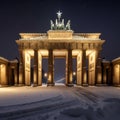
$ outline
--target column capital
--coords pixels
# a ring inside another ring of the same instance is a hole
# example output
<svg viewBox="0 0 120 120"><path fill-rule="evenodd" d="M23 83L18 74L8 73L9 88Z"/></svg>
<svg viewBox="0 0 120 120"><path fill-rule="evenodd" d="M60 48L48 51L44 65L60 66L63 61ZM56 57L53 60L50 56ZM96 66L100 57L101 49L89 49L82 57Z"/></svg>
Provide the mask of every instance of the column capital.
<svg viewBox="0 0 120 120"><path fill-rule="evenodd" d="M37 51L39 50L36 48L32 50Z"/></svg>

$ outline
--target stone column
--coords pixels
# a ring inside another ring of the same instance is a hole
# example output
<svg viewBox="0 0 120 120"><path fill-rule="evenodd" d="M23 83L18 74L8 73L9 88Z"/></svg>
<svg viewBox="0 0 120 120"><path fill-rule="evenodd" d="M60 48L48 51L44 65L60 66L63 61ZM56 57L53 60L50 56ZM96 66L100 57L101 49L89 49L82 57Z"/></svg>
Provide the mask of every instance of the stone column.
<svg viewBox="0 0 120 120"><path fill-rule="evenodd" d="M106 85L107 81L106 68L106 64L104 62L103 67L103 79L102 84Z"/></svg>
<svg viewBox="0 0 120 120"><path fill-rule="evenodd" d="M38 85L41 86L42 84L42 56L39 52L38 57Z"/></svg>
<svg viewBox="0 0 120 120"><path fill-rule="evenodd" d="M77 56L77 80L76 84L79 85L83 84L82 83L82 74L81 61L82 56L81 51Z"/></svg>
<svg viewBox="0 0 120 120"><path fill-rule="evenodd" d="M21 50L19 50L19 86L25 85L24 84L24 75L25 77L24 72L24 65L23 61L24 63L23 56L23 51Z"/></svg>
<svg viewBox="0 0 120 120"><path fill-rule="evenodd" d="M34 76L33 85L36 86L38 85L38 50L35 49L34 52Z"/></svg>
<svg viewBox="0 0 120 120"><path fill-rule="evenodd" d="M65 73L66 71L65 76L65 83L67 86L68 82L68 54L66 54L66 64Z"/></svg>
<svg viewBox="0 0 120 120"><path fill-rule="evenodd" d="M14 78L15 82L15 86L17 86L18 82L17 75L17 66L15 66L14 71L14 76L15 74Z"/></svg>
<svg viewBox="0 0 120 120"><path fill-rule="evenodd" d="M86 62L86 50L83 50L82 53L82 85L84 86L88 85L87 80L87 75Z"/></svg>
<svg viewBox="0 0 120 120"><path fill-rule="evenodd" d="M1 79L1 86L4 87L8 86L8 76L9 78L8 73L8 63L4 63L6 64L2 64L2 66L1 70L2 70L1 74L2 78Z"/></svg>
<svg viewBox="0 0 120 120"><path fill-rule="evenodd" d="M96 72L95 70L96 75L95 79L96 77L96 85L101 85L102 83L102 71L101 64L100 51L96 51L96 70L95 68Z"/></svg>
<svg viewBox="0 0 120 120"><path fill-rule="evenodd" d="M1 77L2 79L1 74L1 62L0 65L0 88L1 86Z"/></svg>
<svg viewBox="0 0 120 120"><path fill-rule="evenodd" d="M51 49L49 50L48 61L48 80L47 85L50 86L54 86L53 75L54 75L53 72L54 72L53 69L53 50Z"/></svg>
<svg viewBox="0 0 120 120"><path fill-rule="evenodd" d="M68 50L67 61L68 61L67 64L68 62L67 67L67 73L68 71L67 78L67 84L65 85L69 86L73 86L73 82L72 73L73 75L72 66L72 50L70 49Z"/></svg>

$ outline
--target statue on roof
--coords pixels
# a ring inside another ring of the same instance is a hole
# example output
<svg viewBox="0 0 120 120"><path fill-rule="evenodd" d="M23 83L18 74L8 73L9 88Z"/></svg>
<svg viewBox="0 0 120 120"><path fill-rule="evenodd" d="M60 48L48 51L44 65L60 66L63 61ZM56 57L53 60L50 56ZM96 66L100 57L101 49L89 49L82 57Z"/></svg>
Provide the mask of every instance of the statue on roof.
<svg viewBox="0 0 120 120"><path fill-rule="evenodd" d="M71 29L70 26L70 21L69 19L66 25L66 30L70 30Z"/></svg>
<svg viewBox="0 0 120 120"><path fill-rule="evenodd" d="M57 14L59 20L60 20L62 13L63 12L58 11Z"/></svg>
<svg viewBox="0 0 120 120"><path fill-rule="evenodd" d="M51 24L51 30L54 30L54 24L52 20L50 20Z"/></svg>
<svg viewBox="0 0 120 120"><path fill-rule="evenodd" d="M57 13L57 19L56 19L54 24L52 20L50 20L51 26L51 30L70 30L71 29L70 25L70 21L69 19L66 25L64 23L64 19L61 20L62 13L63 12L59 11Z"/></svg>

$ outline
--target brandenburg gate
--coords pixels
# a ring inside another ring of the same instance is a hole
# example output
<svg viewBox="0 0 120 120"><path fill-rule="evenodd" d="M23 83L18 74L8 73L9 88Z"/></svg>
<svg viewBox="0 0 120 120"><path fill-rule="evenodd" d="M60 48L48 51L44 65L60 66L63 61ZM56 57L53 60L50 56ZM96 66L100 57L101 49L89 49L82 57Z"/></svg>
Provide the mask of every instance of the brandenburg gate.
<svg viewBox="0 0 120 120"><path fill-rule="evenodd" d="M18 43L20 59L19 64L19 85L31 85L31 59L34 59L33 68L34 66L33 75L33 82L34 86L38 86L42 85L42 59L44 58L48 58L48 78L47 85L50 86L54 85L54 60L57 56L59 58L64 57L66 61L65 72L66 70L66 78L65 83L68 87L73 85L73 71L72 66L73 58L76 58L77 64L76 69L76 78L77 76L76 84L79 85L100 85L102 80L101 65L100 53L102 49L102 46L105 41L100 39L100 33L74 33L71 29L70 21L69 19L66 25L64 23L64 19L61 19L62 12L61 14L60 10L57 14L57 18L54 23L51 19L51 29L46 32L48 33L20 33L20 39L15 41Z"/></svg>

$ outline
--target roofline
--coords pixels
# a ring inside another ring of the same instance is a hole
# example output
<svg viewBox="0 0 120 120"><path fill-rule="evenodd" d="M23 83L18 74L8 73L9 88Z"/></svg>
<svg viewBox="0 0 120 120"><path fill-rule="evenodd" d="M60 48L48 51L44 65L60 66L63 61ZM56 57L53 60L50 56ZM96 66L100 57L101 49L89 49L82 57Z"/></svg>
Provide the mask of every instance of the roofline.
<svg viewBox="0 0 120 120"><path fill-rule="evenodd" d="M120 57L116 58L111 61L114 62L120 60Z"/></svg>

